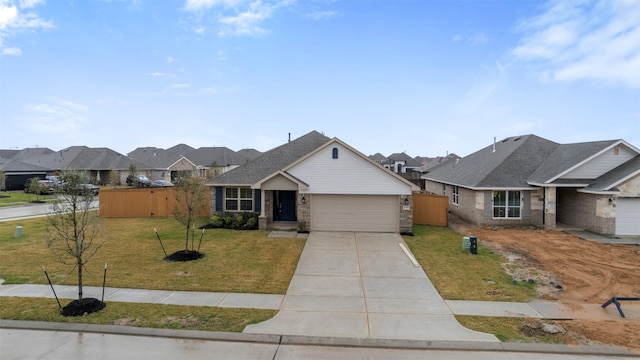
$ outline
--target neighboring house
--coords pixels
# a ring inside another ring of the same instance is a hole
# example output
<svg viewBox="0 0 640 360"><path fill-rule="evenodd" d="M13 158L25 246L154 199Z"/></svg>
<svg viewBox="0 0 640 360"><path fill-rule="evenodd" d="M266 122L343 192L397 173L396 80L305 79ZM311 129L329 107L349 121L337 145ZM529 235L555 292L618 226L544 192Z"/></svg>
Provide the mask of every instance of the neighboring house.
<svg viewBox="0 0 640 360"><path fill-rule="evenodd" d="M249 211L259 213L259 228L264 229L278 228L282 224L288 224L293 228L304 225L306 230L323 231L411 232L413 223L412 202L412 192L420 190L417 186L390 172L337 138L331 139L317 132L313 131L301 137L271 150L251 161L210 180L213 212L228 211Z"/></svg>
<svg viewBox="0 0 640 360"><path fill-rule="evenodd" d="M418 171L416 170L422 166L422 163L421 163L403 152L404 153L396 153L392 154L385 159L382 163L384 167L396 173L404 173Z"/></svg>
<svg viewBox="0 0 640 360"><path fill-rule="evenodd" d="M433 170L423 176L426 191L448 196L451 212L474 224L484 226L542 226L553 229L560 223L607 235L640 235L640 149L622 140L615 140L565 144L559 144L531 134L506 138L459 160Z"/></svg>
<svg viewBox="0 0 640 360"><path fill-rule="evenodd" d="M50 170L46 168L29 164L18 160L0 158L0 169L4 174L4 179L0 179L0 190L12 191L13 190L22 190L30 179L35 177L43 179Z"/></svg>
<svg viewBox="0 0 640 360"><path fill-rule="evenodd" d="M184 156L191 152L195 150L195 148L185 144L179 144L167 149L165 149L169 152L179 155Z"/></svg>
<svg viewBox="0 0 640 360"><path fill-rule="evenodd" d="M377 154L371 155L370 154L369 158L379 164L383 164L387 159L385 156L380 153L375 153Z"/></svg>
<svg viewBox="0 0 640 360"><path fill-rule="evenodd" d="M250 159L226 147L202 147L185 154L186 157L197 166L199 176L205 178L214 177L241 165L247 163Z"/></svg>
<svg viewBox="0 0 640 360"><path fill-rule="evenodd" d="M446 166L452 162L458 161L461 157L453 153L443 157L439 156L434 158L426 158L422 157L418 160L421 162L422 166L417 169L418 172L425 174L433 171L441 167Z"/></svg>
<svg viewBox="0 0 640 360"><path fill-rule="evenodd" d="M21 161L34 167L34 169L47 169L47 174L55 174L61 171L68 170L73 170L85 172L91 178L100 184L109 184L113 170L123 183L122 173L127 170L132 160L121 154L107 148L91 148L84 146L73 146L56 152L48 153L27 158L23 158ZM136 164L139 168L146 166L143 164Z"/></svg>
<svg viewBox="0 0 640 360"><path fill-rule="evenodd" d="M139 171L145 169L137 168L139 174L144 173L152 180L164 180L174 182L181 177L189 177L194 176L197 168L194 163L184 156L160 148L150 147L141 147L127 154L130 158L140 163L146 164L146 171Z"/></svg>

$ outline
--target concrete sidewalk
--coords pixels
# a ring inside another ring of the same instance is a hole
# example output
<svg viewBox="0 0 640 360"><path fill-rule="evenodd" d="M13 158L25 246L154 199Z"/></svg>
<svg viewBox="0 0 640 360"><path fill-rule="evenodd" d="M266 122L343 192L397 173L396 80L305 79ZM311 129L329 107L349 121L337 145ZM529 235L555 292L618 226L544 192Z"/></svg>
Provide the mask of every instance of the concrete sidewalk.
<svg viewBox="0 0 640 360"><path fill-rule="evenodd" d="M104 301L183 305L240 308L249 308L278 310L282 309L287 295L263 294L173 291L116 288L106 287ZM454 315L467 315L509 317L525 317L545 319L590 319L613 320L621 318L616 308L613 304L604 309L599 304L564 305L556 302L547 302L537 301L528 303L455 300L444 300L445 304ZM22 284L13 285L0 285L0 297L29 297L50 298L55 301L50 285ZM77 299L77 286L53 285L58 297L62 299ZM630 319L640 319L640 303L623 301L622 306L626 317ZM102 288L98 287L84 286L84 297L102 298Z"/></svg>

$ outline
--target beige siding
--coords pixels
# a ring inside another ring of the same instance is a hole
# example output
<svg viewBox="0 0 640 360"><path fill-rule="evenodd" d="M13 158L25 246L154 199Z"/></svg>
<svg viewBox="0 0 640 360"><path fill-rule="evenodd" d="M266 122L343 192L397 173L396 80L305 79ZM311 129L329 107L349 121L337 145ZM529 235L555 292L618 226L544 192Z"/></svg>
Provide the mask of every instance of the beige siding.
<svg viewBox="0 0 640 360"><path fill-rule="evenodd" d="M618 145L617 147L609 150L563 176L560 178L567 179L594 179L635 157L637 154L626 147L622 145Z"/></svg>

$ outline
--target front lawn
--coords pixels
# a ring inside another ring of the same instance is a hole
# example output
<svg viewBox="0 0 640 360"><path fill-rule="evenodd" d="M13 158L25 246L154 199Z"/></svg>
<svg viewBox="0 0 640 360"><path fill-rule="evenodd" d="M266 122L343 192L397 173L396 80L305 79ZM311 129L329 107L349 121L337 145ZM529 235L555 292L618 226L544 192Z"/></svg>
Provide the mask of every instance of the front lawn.
<svg viewBox="0 0 640 360"><path fill-rule="evenodd" d="M73 317L66 317L59 314L58 305L54 299L34 298L0 297L0 319L38 321L100 324L188 330L240 332L248 325L259 323L271 318L276 314L277 310L224 308L216 307L188 306L115 302L107 302L107 306L104 310L83 316Z"/></svg>
<svg viewBox="0 0 640 360"><path fill-rule="evenodd" d="M443 298L453 300L472 300L526 302L536 296L533 286L527 283L512 283L512 277L505 273L501 267L501 263L507 260L494 253L480 243L477 256L470 254L468 250L462 251L462 236L451 229L447 227L420 225L414 225L414 236L405 236L404 239L429 278Z"/></svg>
<svg viewBox="0 0 640 360"><path fill-rule="evenodd" d="M298 239L268 238L266 231L238 231L221 229L205 230L200 251L206 255L202 259L186 262L171 262L163 260L164 254L153 230L156 227L168 254L183 249L185 245L184 230L178 222L171 218L128 218L124 219L101 219L106 241L100 250L89 262L84 277L84 285L101 286L104 264L108 262L107 286L114 287L193 291L285 294L306 241ZM46 284L47 280L42 270L44 265L55 284L77 285L76 272L70 267L57 262L45 244L46 218L1 223L0 232L0 253L3 259L0 263L0 276L8 283L27 283ZM23 227L23 236L18 239L13 238L17 224ZM196 231L196 248L200 237L200 231Z"/></svg>
<svg viewBox="0 0 640 360"><path fill-rule="evenodd" d="M22 191L2 191L0 194L0 207L18 206L22 206L36 201L41 202L51 202L56 200L56 196L48 194L44 195L40 195L25 193Z"/></svg>

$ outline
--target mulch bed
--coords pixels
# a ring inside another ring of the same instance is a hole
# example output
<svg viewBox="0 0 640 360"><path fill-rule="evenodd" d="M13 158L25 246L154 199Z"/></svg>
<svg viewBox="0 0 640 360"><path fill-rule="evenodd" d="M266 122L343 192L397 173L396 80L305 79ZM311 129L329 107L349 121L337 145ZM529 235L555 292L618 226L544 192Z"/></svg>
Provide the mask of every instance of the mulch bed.
<svg viewBox="0 0 640 360"><path fill-rule="evenodd" d="M164 260L173 261L183 261L181 262L197 260L203 257L204 257L204 253L201 253L197 251L189 250L182 250L173 253L164 258L166 259Z"/></svg>
<svg viewBox="0 0 640 360"><path fill-rule="evenodd" d="M93 298L85 298L81 301L76 299L71 302L66 306L62 309L61 314L66 317L73 316L82 316L86 314L89 314L100 311L106 307L105 303L97 299Z"/></svg>

